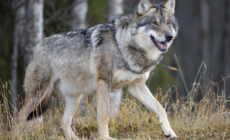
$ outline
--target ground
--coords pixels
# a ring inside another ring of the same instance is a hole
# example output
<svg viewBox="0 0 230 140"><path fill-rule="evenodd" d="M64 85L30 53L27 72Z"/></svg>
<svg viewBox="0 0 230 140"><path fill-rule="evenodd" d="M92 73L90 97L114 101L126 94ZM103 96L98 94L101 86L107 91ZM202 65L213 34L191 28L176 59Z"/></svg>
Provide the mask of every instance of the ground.
<svg viewBox="0 0 230 140"><path fill-rule="evenodd" d="M185 98L183 99L179 97L174 101L171 96L172 94L168 92L160 92L155 94L155 96L164 107L166 108L171 126L178 136L178 140L197 139L230 139L230 111L226 109L226 105L227 101L224 96L218 96L210 89L204 97L203 100L197 103L192 100L192 90L189 95L186 102L184 102ZM64 104L61 100L56 106L57 99L53 96L51 105L48 111L45 113L43 123L38 123L38 121L31 121L25 124L25 129L19 129L17 122L13 118L12 111L10 111L10 102L6 99L7 87L5 83L0 86L0 93L3 98L0 108L0 139L41 139L45 139L50 140L55 139L66 139L59 125L64 111ZM120 113L117 117L110 119L109 126L109 131L111 136L118 139L166 139L164 135L162 134L161 129L155 114L151 111L147 109L135 99L132 97L128 96L123 99L120 108ZM72 128L76 133L80 139L97 139L98 135L97 133L96 112L90 104L88 104L88 109L85 117L78 113L73 117Z"/></svg>

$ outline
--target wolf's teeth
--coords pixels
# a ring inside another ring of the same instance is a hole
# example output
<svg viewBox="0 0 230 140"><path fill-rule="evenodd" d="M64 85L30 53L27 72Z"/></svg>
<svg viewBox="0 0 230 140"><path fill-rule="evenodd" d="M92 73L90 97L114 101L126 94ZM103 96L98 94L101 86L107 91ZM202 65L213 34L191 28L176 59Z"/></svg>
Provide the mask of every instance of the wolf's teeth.
<svg viewBox="0 0 230 140"><path fill-rule="evenodd" d="M157 42L158 42L155 38L153 39Z"/></svg>

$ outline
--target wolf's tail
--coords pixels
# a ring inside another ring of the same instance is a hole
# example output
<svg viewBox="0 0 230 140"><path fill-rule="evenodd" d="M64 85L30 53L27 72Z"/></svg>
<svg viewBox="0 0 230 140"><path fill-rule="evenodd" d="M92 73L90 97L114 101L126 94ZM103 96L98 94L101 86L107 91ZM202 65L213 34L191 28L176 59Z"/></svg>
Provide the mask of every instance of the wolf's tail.
<svg viewBox="0 0 230 140"><path fill-rule="evenodd" d="M49 91L46 95L45 97L41 102L34 110L34 111L31 112L27 118L27 120L32 120L32 119L40 116L46 112L49 106L51 99L52 91Z"/></svg>

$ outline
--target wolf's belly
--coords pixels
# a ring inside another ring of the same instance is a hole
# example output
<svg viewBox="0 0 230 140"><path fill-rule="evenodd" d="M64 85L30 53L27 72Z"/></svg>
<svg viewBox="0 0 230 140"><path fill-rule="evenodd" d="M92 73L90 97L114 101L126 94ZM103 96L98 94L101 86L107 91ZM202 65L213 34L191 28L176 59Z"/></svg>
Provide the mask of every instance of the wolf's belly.
<svg viewBox="0 0 230 140"><path fill-rule="evenodd" d="M56 87L63 95L68 94L68 95L72 94L70 95L81 94L95 94L97 89L97 85L96 81L92 78L87 78L89 79L83 78L81 79L83 80L77 79L69 78L67 79L60 79L58 80L56 85L57 85Z"/></svg>
<svg viewBox="0 0 230 140"><path fill-rule="evenodd" d="M83 81L79 82L80 81L72 82L68 81L64 79L61 79L58 83L57 85L59 90L63 95L68 94L68 95L83 94L95 94L97 89L97 83L94 81L96 80L92 81L90 80L82 82Z"/></svg>
<svg viewBox="0 0 230 140"><path fill-rule="evenodd" d="M63 94L95 94L97 90L97 83L95 74L91 73L89 69L87 71L87 69L75 70L74 69L72 70L69 69L67 73L67 71L57 71L57 73L56 75L58 80L56 85L56 89L57 89ZM113 76L111 88L111 91L114 91L128 85L134 81L140 78L144 78L147 79L149 74L149 72L139 75L131 73L132 72L121 70L115 70L113 74L115 74Z"/></svg>
<svg viewBox="0 0 230 140"><path fill-rule="evenodd" d="M95 94L97 89L97 84L95 78L95 74L92 74L89 69L82 67L78 67L66 68L66 67L64 68L55 70L55 77L57 77L57 83L55 88L59 90L62 94Z"/></svg>

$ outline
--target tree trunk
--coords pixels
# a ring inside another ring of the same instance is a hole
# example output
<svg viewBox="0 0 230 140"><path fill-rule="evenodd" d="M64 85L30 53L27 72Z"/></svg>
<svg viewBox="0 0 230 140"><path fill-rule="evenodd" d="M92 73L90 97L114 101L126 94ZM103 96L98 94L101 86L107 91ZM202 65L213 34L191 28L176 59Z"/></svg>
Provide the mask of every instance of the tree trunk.
<svg viewBox="0 0 230 140"><path fill-rule="evenodd" d="M72 19L71 26L71 30L82 29L83 29L87 28L86 17L87 17L88 5L88 0L74 0L72 12Z"/></svg>
<svg viewBox="0 0 230 140"><path fill-rule="evenodd" d="M27 10L27 14L26 12L27 18L27 26L26 31L27 39L25 49L24 61L24 65L25 71L33 56L34 47L35 48L38 43L42 40L43 36L43 11L44 1L42 0L30 0L28 1Z"/></svg>
<svg viewBox="0 0 230 140"><path fill-rule="evenodd" d="M18 108L18 95L17 84L18 78L17 78L18 60L18 51L20 44L20 40L23 35L25 20L25 10L26 0L13 0L12 3L13 4L12 6L14 17L14 24L13 47L13 52L11 66L11 87L12 99L14 114L14 118L16 118L18 114L17 112Z"/></svg>
<svg viewBox="0 0 230 140"><path fill-rule="evenodd" d="M222 55L223 59L223 63L221 68L222 70L222 72L221 73L224 78L228 76L229 76L225 81L226 83L225 82L225 87L222 87L226 89L225 91L225 95L226 94L228 98L230 94L230 86L226 86L226 85L230 85L230 61L229 62L230 57L229 52L230 54L230 7L229 9L230 5L230 1L229 0L225 0L224 5L225 5L224 24L225 24L224 27L225 29L223 34L224 40L223 49L221 54L224 54Z"/></svg>
<svg viewBox="0 0 230 140"><path fill-rule="evenodd" d="M210 78L211 74L211 68L210 68L212 61L211 63L211 58L212 56L210 54L211 52L210 48L211 49L209 38L210 38L210 29L209 31L210 25L210 21L209 16L210 14L209 9L210 9L209 5L209 1L207 0L201 0L200 5L200 13L201 17L200 21L201 21L200 25L201 31L200 29L201 34L200 35L200 39L202 51L202 60L203 60L205 64L207 69L205 73L204 77L206 77L211 80ZM201 84L204 92L205 94L208 90L208 85L210 82L210 81L206 79L202 79ZM198 100L202 99L203 94L198 94L197 96Z"/></svg>
<svg viewBox="0 0 230 140"><path fill-rule="evenodd" d="M123 13L123 8L124 10L123 5L123 0L107 0L107 12L108 10L107 15L107 22L109 22L116 18L120 17Z"/></svg>
<svg viewBox="0 0 230 140"><path fill-rule="evenodd" d="M187 1L178 1L176 7L176 11L175 13L178 20L180 26L178 36L175 41L175 51L178 56L185 78L190 90L191 88L201 63L204 61L207 67L205 74L202 78L201 85L204 90L203 92L207 91L210 82L214 82L219 84L215 90L216 93L222 93L223 89L223 82L219 83L218 82L223 79L220 77L225 77L230 75L229 64L229 55L226 53L229 53L229 42L230 38L229 23L229 0L222 1L208 0L189 0ZM181 96L185 96L185 91L182 86L179 87L179 92ZM202 94L200 93L197 95L198 99L202 99ZM226 86L226 92L229 97L229 90ZM181 79L179 75L177 79ZM183 85L180 80L180 85ZM229 82L226 80L226 84ZM199 74L203 73L203 71Z"/></svg>
<svg viewBox="0 0 230 140"><path fill-rule="evenodd" d="M141 1L139 0L124 0L124 8L127 12L128 13L135 11L139 2Z"/></svg>
<svg viewBox="0 0 230 140"><path fill-rule="evenodd" d="M204 75L203 86L204 91L207 91L207 88L211 81L215 83L219 82L224 77L225 73L222 69L226 70L227 68L227 64L225 64L225 60L227 56L229 59L229 56L224 52L226 52L228 47L225 45L229 44L225 41L230 39L229 38L228 25L228 13L227 14L228 8L225 4L223 0L218 2L213 0L212 1L208 0L202 0L200 10L201 8L201 28L200 32L201 36L201 47L203 48L202 53L203 59L206 64L207 68L206 74ZM217 94L221 94L223 90L223 88L224 82L220 82L217 87L214 88ZM218 12L217 12L220 8L223 9Z"/></svg>

